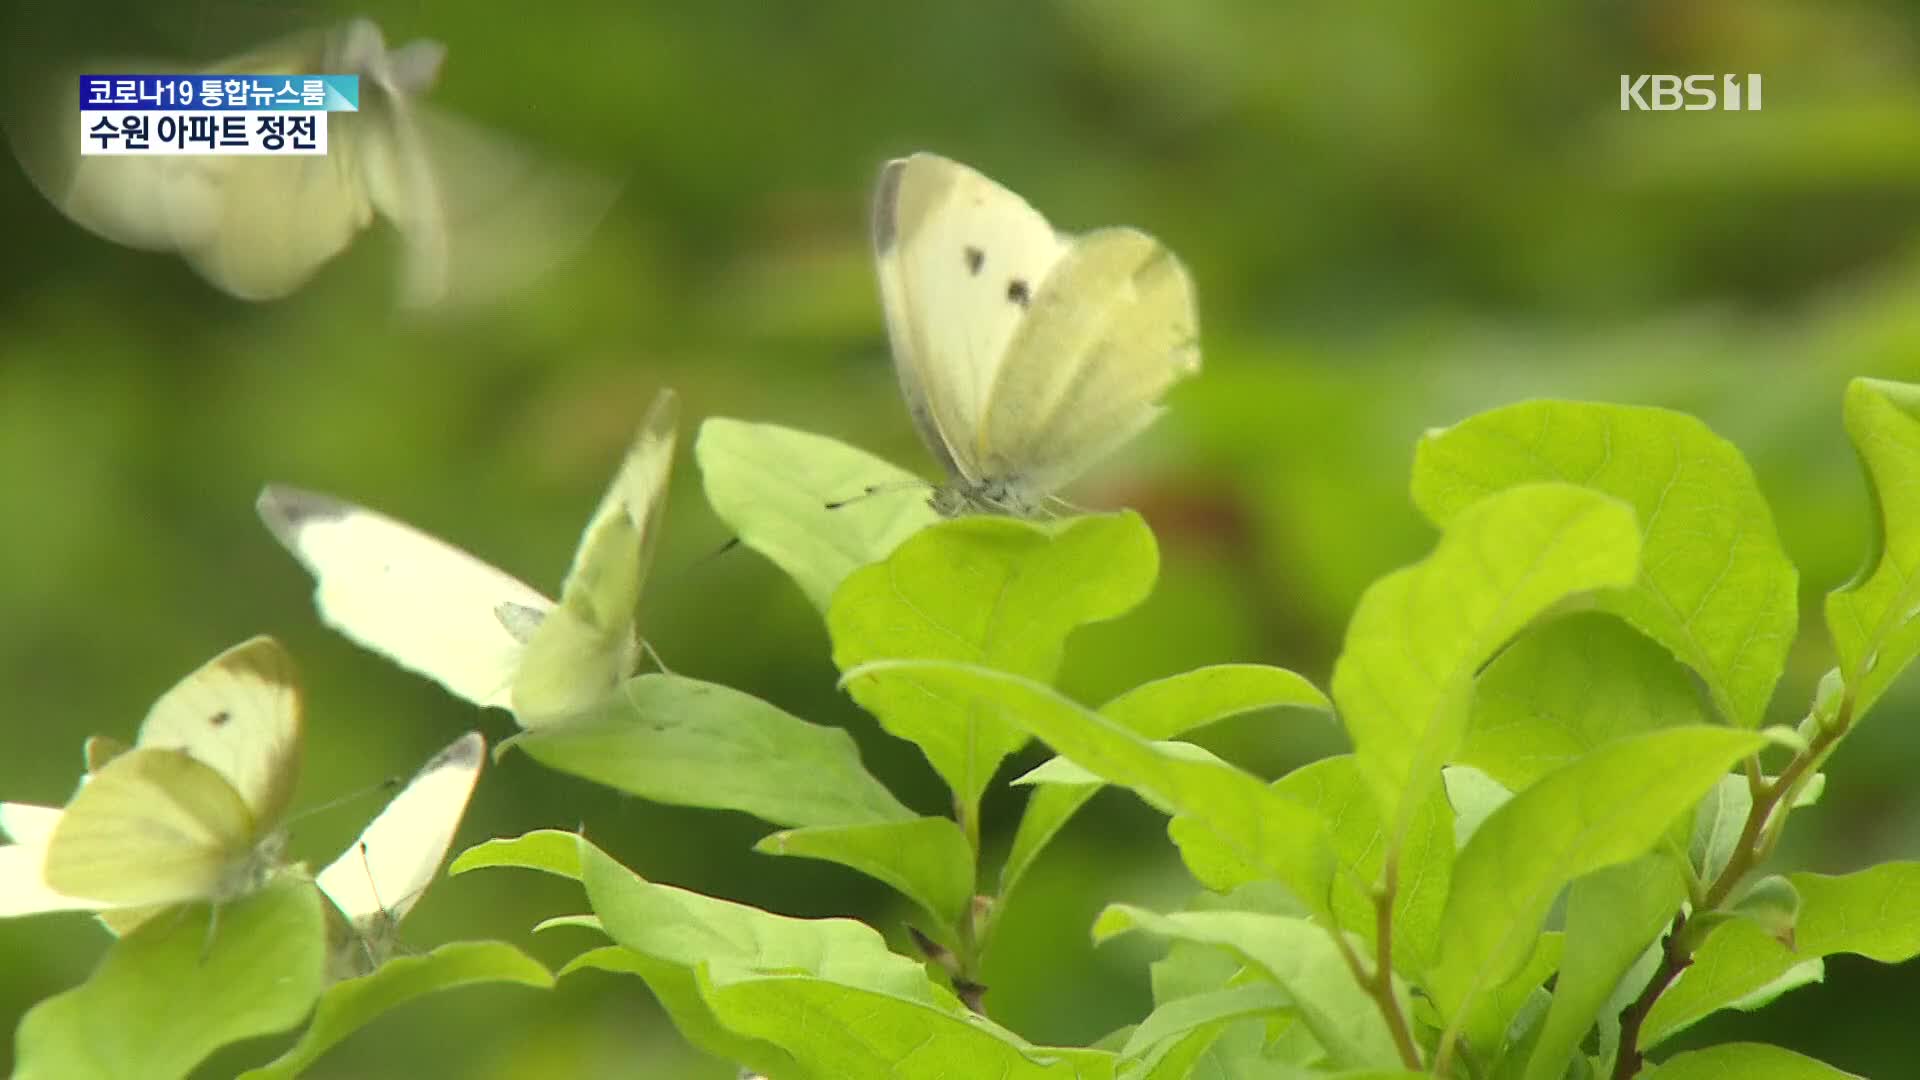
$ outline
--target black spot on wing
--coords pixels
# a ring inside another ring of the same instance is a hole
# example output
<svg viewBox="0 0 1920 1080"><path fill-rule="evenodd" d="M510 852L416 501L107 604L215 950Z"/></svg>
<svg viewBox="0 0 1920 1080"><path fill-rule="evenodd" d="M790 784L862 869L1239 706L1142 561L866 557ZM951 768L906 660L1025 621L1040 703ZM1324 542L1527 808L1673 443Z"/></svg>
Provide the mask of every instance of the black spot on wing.
<svg viewBox="0 0 1920 1080"><path fill-rule="evenodd" d="M229 712L225 710L221 710L212 714L209 718L210 725L215 728L222 728L231 720L231 716Z"/></svg>
<svg viewBox="0 0 1920 1080"><path fill-rule="evenodd" d="M1006 296L1009 301L1025 308L1029 306L1031 299L1031 289L1027 281L1023 279L1016 278L1010 280L1007 287Z"/></svg>
<svg viewBox="0 0 1920 1080"><path fill-rule="evenodd" d="M964 249L964 257L970 274L977 275L981 270L984 264L985 254L979 247L969 246Z"/></svg>

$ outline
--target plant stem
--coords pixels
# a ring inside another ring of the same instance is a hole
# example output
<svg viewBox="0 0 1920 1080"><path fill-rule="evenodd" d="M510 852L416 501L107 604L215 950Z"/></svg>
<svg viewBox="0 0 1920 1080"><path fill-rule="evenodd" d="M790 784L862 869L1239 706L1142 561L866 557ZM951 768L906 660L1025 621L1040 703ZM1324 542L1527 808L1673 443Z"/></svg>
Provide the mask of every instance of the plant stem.
<svg viewBox="0 0 1920 1080"><path fill-rule="evenodd" d="M1421 1070L1420 1056L1409 1025L1394 992L1391 958L1392 900L1397 888L1397 859L1391 852L1386 861L1383 884L1372 892L1376 910L1376 952L1372 971L1349 944L1345 933L1335 924L1328 927L1337 949L1357 983L1373 998L1387 1025L1406 1068L1413 1071Z"/></svg>
<svg viewBox="0 0 1920 1080"><path fill-rule="evenodd" d="M1417 1071L1421 1068L1420 1056L1405 1015L1401 1011L1394 992L1391 956L1392 928L1392 904L1397 888L1397 859L1389 859L1386 864L1383 887L1373 895L1376 912L1376 948L1374 984L1369 987L1385 1019L1404 1063L1408 1069Z"/></svg>
<svg viewBox="0 0 1920 1080"><path fill-rule="evenodd" d="M1748 761L1747 773L1754 800L1731 858L1693 910L1697 912L1719 909L1749 873L1768 855L1779 836L1780 829L1767 830L1774 813L1810 770L1818 767L1851 726L1853 705L1851 692L1844 698L1832 724L1823 726L1802 752L1798 752L1779 776L1768 782L1760 772L1756 758ZM1645 1063L1638 1044L1642 1026L1659 998L1692 962L1691 950L1678 942L1687 917L1684 913L1677 916L1664 941L1662 961L1645 989L1621 1015L1621 1026L1612 1080L1626 1080L1636 1074Z"/></svg>
<svg viewBox="0 0 1920 1080"><path fill-rule="evenodd" d="M1644 1022L1658 999L1693 960L1679 946L1679 936L1686 923L1686 915L1678 914L1664 939L1662 962L1646 988L1622 1014L1619 1045L1611 1080L1626 1080L1636 1074L1645 1062L1638 1046L1639 1035Z"/></svg>

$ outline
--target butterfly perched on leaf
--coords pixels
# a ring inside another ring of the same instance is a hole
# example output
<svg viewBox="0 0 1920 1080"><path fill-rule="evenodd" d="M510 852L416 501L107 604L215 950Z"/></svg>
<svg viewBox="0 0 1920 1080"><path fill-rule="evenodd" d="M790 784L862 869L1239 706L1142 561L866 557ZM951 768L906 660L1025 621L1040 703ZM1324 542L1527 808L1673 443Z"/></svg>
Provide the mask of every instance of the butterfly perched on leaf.
<svg viewBox="0 0 1920 1080"><path fill-rule="evenodd" d="M898 381L920 436L948 475L930 501L943 515L982 512L1029 516L1043 514L1062 488L1153 422L1165 392L1201 367L1192 281L1182 263L1158 241L1136 229L1110 226L1075 236L1060 234L1020 196L965 165L926 152L890 162L881 170L872 228L880 288Z"/></svg>

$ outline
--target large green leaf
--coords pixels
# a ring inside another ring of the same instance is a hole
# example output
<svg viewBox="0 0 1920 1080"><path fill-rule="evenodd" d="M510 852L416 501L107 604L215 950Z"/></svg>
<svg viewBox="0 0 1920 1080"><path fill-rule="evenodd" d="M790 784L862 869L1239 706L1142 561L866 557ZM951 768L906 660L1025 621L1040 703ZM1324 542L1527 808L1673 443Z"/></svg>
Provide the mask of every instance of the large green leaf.
<svg viewBox="0 0 1920 1080"><path fill-rule="evenodd" d="M1457 760L1481 769L1512 791L1520 791L1539 777L1611 739L1669 726L1710 722L1692 676L1661 647L1609 614L1589 612L1563 618L1518 639L1488 666L1475 687L1468 738Z"/></svg>
<svg viewBox="0 0 1920 1080"><path fill-rule="evenodd" d="M1600 606L1625 618L1699 673L1726 718L1749 728L1759 726L1797 628L1797 573L1778 540L1768 507L1741 452L1691 416L1658 408L1539 400L1494 410L1424 436L1416 453L1413 486L1414 501L1430 519L1446 527L1488 494L1541 480L1573 483L1624 500L1636 510L1643 541L1640 569L1632 587L1599 597Z"/></svg>
<svg viewBox="0 0 1920 1080"><path fill-rule="evenodd" d="M578 881L581 875L580 849L581 841L579 834L557 830L537 830L518 837L492 839L467 849L454 859L448 869L449 875L457 875L473 869L504 867L535 870Z"/></svg>
<svg viewBox="0 0 1920 1080"><path fill-rule="evenodd" d="M1385 829L1372 794L1368 790L1352 755L1337 755L1300 767L1274 783L1273 791L1313 809L1325 821L1335 860L1331 876L1315 894L1331 896L1331 911L1338 925L1364 940L1370 957L1377 943L1378 923L1371 885L1380 879L1385 857ZM1401 850L1398 882L1392 906L1393 961L1396 969L1412 975L1422 971L1432 961L1455 856L1452 815L1440 790L1434 788L1420 807L1416 807Z"/></svg>
<svg viewBox="0 0 1920 1080"><path fill-rule="evenodd" d="M1219 760L1172 751L1028 678L984 667L933 660L878 661L849 670L843 678L849 685L908 677L929 696L944 700L968 700L994 723L1024 728L1074 764L1112 783L1134 790L1153 805L1168 808L1254 873L1254 878L1284 882L1309 903L1325 901L1308 891L1330 874L1331 856L1322 822L1311 810L1276 793L1257 778Z"/></svg>
<svg viewBox="0 0 1920 1080"><path fill-rule="evenodd" d="M987 516L960 518L924 530L900 545L886 561L852 573L835 596L827 616L836 663L843 672L879 659L937 659L989 666L1047 683L1057 673L1067 636L1077 627L1123 614L1147 596L1157 572L1158 558L1152 535L1136 514L1122 513L1078 518L1050 526ZM991 705L973 701L956 685L945 696L903 671L851 684L852 696L890 732L917 744L952 790L964 822L970 819L998 764L1029 737Z"/></svg>
<svg viewBox="0 0 1920 1080"><path fill-rule="evenodd" d="M1785 1049L1764 1044L1734 1043L1683 1053L1642 1074L1645 1080L1864 1080L1856 1075Z"/></svg>
<svg viewBox="0 0 1920 1080"><path fill-rule="evenodd" d="M805 722L760 699L727 687L675 675L648 673L629 680L598 705L507 741L546 765L656 802L741 811L780 825L848 825L910 820L915 816L864 768L855 741L844 730Z"/></svg>
<svg viewBox="0 0 1920 1080"><path fill-rule="evenodd" d="M1137 930L1176 940L1210 945L1230 950L1285 991L1335 1066L1351 1068L1387 1068L1401 1063L1391 1034L1373 998L1357 983L1327 930L1304 919L1247 912L1219 911L1187 912L1163 915L1128 905L1111 905L1099 916L1094 929L1096 942ZM1403 1016L1409 1008L1402 994Z"/></svg>
<svg viewBox="0 0 1920 1080"><path fill-rule="evenodd" d="M1671 856L1655 853L1582 876L1572 883L1567 895L1565 944L1551 1006L1527 1064L1525 1080L1559 1080L1614 991L1644 951L1664 931L1687 894L1684 878Z"/></svg>
<svg viewBox="0 0 1920 1080"><path fill-rule="evenodd" d="M1156 1048L1172 1040L1183 1039L1195 1029L1214 1025L1226 1021L1269 1016L1292 1008L1292 997L1277 983L1263 980L1182 998L1158 1007L1141 1022L1128 1039L1121 1053L1123 1067L1133 1060L1144 1059Z"/></svg>
<svg viewBox="0 0 1920 1080"><path fill-rule="evenodd" d="M304 1018L321 992L325 965L324 900L309 882L289 877L255 895L221 907L211 928L206 904L161 914L114 944L86 983L38 1003L20 1022L16 1040L17 1080L77 1080L136 1077L160 1079L186 1076L210 1053L229 1043L287 1030Z"/></svg>
<svg viewBox="0 0 1920 1080"><path fill-rule="evenodd" d="M712 1013L700 990L695 969L673 962L660 960L617 945L595 948L574 958L559 972L563 978L577 971L594 970L641 977L683 1038L690 1044L721 1060L737 1063L761 1076L779 1076L783 1080L828 1080L803 1067L781 1048L731 1029Z"/></svg>
<svg viewBox="0 0 1920 1080"><path fill-rule="evenodd" d="M275 1080L297 1076L335 1045L378 1016L417 997L452 988L486 982L508 982L545 989L553 985L553 977L543 966L505 942L473 941L447 944L423 955L392 958L368 975L336 982L321 995L311 1022L295 1045L270 1064L244 1073L241 1080Z"/></svg>
<svg viewBox="0 0 1920 1080"><path fill-rule="evenodd" d="M1818 978L1820 958L1839 953L1859 954L1883 963L1900 963L1920 954L1920 909L1912 902L1920 887L1920 862L1897 862L1842 876L1801 873L1788 876L1802 901L1795 929L1795 949L1791 952L1750 920L1734 919L1715 929L1695 955L1693 963L1660 998L1644 1024L1642 1045L1649 1048L1722 1007L1758 1007L1787 990Z"/></svg>
<svg viewBox="0 0 1920 1080"><path fill-rule="evenodd" d="M1726 727L1688 726L1615 740L1546 776L1493 812L1458 856L1441 930L1439 957L1426 982L1443 1017L1455 1023L1479 993L1508 979L1531 953L1547 912L1560 889L1574 878L1645 854L1664 837L1673 821L1692 806L1737 761L1766 744L1759 734Z"/></svg>
<svg viewBox="0 0 1920 1080"><path fill-rule="evenodd" d="M1303 677L1284 669L1262 665L1230 664L1202 668L1143 684L1103 705L1101 714L1149 739L1166 740L1237 714L1288 706L1329 712L1332 707L1323 694ZM1037 786L1029 797L1000 879L999 896L1007 897L1044 848L1099 789L1099 784Z"/></svg>
<svg viewBox="0 0 1920 1080"><path fill-rule="evenodd" d="M923 908L934 919L933 934L950 946L955 943L960 922L969 915L974 885L974 855L966 838L952 819L926 817L904 822L845 826L820 826L780 832L763 838L754 849L763 853L819 859L838 863L880 880Z"/></svg>
<svg viewBox="0 0 1920 1080"><path fill-rule="evenodd" d="M1844 408L1845 424L1867 474L1874 515L1873 541L1864 565L1853 581L1829 594L1826 603L1826 621L1839 657L1846 686L1852 691L1856 715L1864 714L1920 652L1920 561L1920 386L1858 378L1848 386Z"/></svg>
<svg viewBox="0 0 1920 1080"><path fill-rule="evenodd" d="M1455 757L1466 736L1473 677L1528 622L1569 597L1631 582L1637 570L1638 530L1632 510L1620 501L1568 484L1533 484L1506 489L1451 517L1436 550L1426 559L1377 581L1360 600L1333 675L1333 696L1352 737L1358 762L1383 810L1390 852L1400 845L1411 813L1440 781L1440 768Z"/></svg>
<svg viewBox="0 0 1920 1080"><path fill-rule="evenodd" d="M890 951L878 931L851 919L798 919L644 880L589 843L580 840L582 883L606 933L614 942L642 955L690 971L702 965L723 965L743 971L801 973L910 1000L960 1007L947 994L938 995L920 963Z"/></svg>
<svg viewBox="0 0 1920 1080"><path fill-rule="evenodd" d="M1549 1004L1543 984L1553 976L1560 964L1565 940L1561 932L1545 932L1538 936L1523 965L1512 975L1487 991L1476 996L1459 1022L1460 1039L1469 1054L1477 1060L1492 1063L1522 1053L1514 1038L1524 1026L1524 1018L1544 1009Z"/></svg>
<svg viewBox="0 0 1920 1080"><path fill-rule="evenodd" d="M885 558L901 541L939 518L927 503L930 488L910 473L872 455L832 439L775 425L712 417L702 424L694 447L710 504L745 545L761 553L792 577L816 608L825 611L838 585L855 569ZM886 489L872 496L863 495L870 486Z"/></svg>
<svg viewBox="0 0 1920 1080"><path fill-rule="evenodd" d="M684 1036L697 1046L760 1071L803 1080L813 1077L780 1048L729 1027L713 1014L702 995L697 976L704 965L722 965L736 971L807 975L956 1012L965 1011L958 1001L932 983L920 963L891 952L879 934L867 925L847 919L812 920L791 918L641 879L578 835L545 830L510 840L496 840L470 849L454 861L453 873L484 867L520 867L579 879L603 931L616 943L576 957L560 974L591 968L642 977Z"/></svg>
<svg viewBox="0 0 1920 1080"><path fill-rule="evenodd" d="M945 1080L956 1077L991 1077L997 1080L1112 1080L1115 1074L1114 1054L1091 1049L1036 1047L977 1017L867 988L793 974L763 974L716 963L703 969L700 989L710 1009L730 1028L779 1047L818 1077L885 1077L891 1080Z"/></svg>

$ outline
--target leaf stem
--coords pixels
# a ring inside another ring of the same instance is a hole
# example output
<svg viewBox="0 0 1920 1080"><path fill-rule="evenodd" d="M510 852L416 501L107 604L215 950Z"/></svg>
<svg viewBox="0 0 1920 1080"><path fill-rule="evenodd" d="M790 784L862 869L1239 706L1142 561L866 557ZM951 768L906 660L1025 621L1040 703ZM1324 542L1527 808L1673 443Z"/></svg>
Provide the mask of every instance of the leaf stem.
<svg viewBox="0 0 1920 1080"><path fill-rule="evenodd" d="M1847 692L1831 724L1822 725L1803 751L1797 752L1780 775L1769 782L1760 771L1757 757L1748 760L1746 772L1754 799L1731 858L1694 908L1695 912L1718 910L1749 873L1770 854L1785 825L1773 820L1776 810L1780 810L1808 774L1822 763L1850 728L1853 716L1853 696ZM1693 961L1692 948L1679 941L1688 916L1681 912L1664 939L1662 960L1649 983L1623 1012L1612 1080L1628 1080L1645 1065L1639 1042L1642 1026L1660 997Z"/></svg>
<svg viewBox="0 0 1920 1080"><path fill-rule="evenodd" d="M1371 972L1349 942L1345 933L1335 924L1328 927L1337 949L1357 982L1373 998L1387 1025L1406 1068L1413 1071L1421 1070L1420 1055L1405 1014L1401 1011L1394 988L1391 958L1392 903L1397 887L1397 859L1390 854L1386 862L1383 884L1372 892L1376 913L1376 952Z"/></svg>

